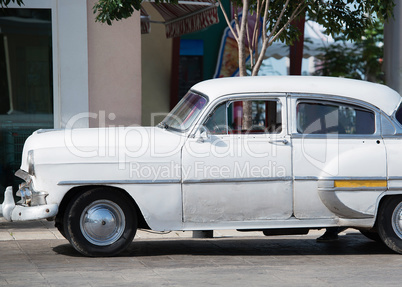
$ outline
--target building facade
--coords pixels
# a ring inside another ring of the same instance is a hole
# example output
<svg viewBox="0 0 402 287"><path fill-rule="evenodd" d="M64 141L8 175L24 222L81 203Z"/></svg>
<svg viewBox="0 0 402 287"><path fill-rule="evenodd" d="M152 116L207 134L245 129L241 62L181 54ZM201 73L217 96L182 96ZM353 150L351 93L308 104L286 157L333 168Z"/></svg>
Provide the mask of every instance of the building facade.
<svg viewBox="0 0 402 287"><path fill-rule="evenodd" d="M24 7L10 3L7 9L0 11L0 95L2 104L0 111L0 188L15 182L13 174L20 164L20 155L24 139L35 130L41 128L65 128L94 127L112 125L141 125L141 50L140 13L136 12L127 20L116 22L111 26L95 22L95 16L92 10L95 0L24 0Z"/></svg>

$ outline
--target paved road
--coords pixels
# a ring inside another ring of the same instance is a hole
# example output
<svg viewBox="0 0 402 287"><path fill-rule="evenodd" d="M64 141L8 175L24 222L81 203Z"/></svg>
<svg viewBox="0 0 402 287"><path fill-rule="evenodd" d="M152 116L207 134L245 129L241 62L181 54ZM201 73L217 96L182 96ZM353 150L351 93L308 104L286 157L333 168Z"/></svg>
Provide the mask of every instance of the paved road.
<svg viewBox="0 0 402 287"><path fill-rule="evenodd" d="M216 232L218 238L210 239L192 239L189 233L171 233L164 236L140 232L126 252L115 258L87 258L82 256L73 249L49 223L45 222L28 225L24 223L7 223L0 221L0 286L177 286L340 286L401 286L402 278L402 255L395 254L381 244L369 240L351 229L341 234L340 241L332 243L315 243L315 237L323 232L317 232L304 236L289 236L265 237L257 233L238 233L231 231Z"/></svg>

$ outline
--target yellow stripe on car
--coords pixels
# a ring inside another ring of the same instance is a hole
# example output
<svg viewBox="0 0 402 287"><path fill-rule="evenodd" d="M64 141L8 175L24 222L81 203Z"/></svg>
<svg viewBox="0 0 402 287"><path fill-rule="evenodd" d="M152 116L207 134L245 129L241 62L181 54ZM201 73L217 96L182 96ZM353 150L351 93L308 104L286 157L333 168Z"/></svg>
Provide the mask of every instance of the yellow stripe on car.
<svg viewBox="0 0 402 287"><path fill-rule="evenodd" d="M387 187L387 181L385 180L335 180L334 183L334 187L352 187L350 188L359 187Z"/></svg>

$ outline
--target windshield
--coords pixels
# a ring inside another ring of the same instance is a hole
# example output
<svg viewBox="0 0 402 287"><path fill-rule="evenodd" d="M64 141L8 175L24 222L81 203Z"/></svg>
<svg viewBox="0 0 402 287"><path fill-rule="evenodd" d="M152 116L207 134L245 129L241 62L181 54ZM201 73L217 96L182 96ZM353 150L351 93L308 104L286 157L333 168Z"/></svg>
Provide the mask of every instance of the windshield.
<svg viewBox="0 0 402 287"><path fill-rule="evenodd" d="M207 102L206 98L202 96L190 91L185 95L182 99L166 117L160 125L165 128L173 129L179 131L183 132L187 130L192 124L197 117L205 106Z"/></svg>

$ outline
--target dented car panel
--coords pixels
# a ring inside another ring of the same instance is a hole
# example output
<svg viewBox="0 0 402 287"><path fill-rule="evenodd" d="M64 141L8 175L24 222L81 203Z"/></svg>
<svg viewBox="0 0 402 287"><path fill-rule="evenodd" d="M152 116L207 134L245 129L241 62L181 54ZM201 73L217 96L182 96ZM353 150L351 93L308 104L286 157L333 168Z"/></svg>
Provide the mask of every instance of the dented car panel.
<svg viewBox="0 0 402 287"><path fill-rule="evenodd" d="M117 254L126 248L134 236L137 228L147 228L158 231L232 229L248 230L287 229L308 229L343 226L377 233L386 244L396 252L402 253L402 199L401 150L402 130L399 94L385 86L347 79L318 77L246 77L233 79L218 79L198 83L157 127L116 127L91 129L39 130L29 137L24 146L21 168L17 175L27 181L16 194L23 199L15 204L9 187L6 192L6 198L0 210L7 220L19 220L54 219L59 230L79 252L91 256L108 256Z"/></svg>

